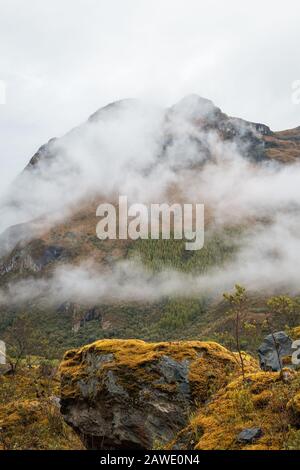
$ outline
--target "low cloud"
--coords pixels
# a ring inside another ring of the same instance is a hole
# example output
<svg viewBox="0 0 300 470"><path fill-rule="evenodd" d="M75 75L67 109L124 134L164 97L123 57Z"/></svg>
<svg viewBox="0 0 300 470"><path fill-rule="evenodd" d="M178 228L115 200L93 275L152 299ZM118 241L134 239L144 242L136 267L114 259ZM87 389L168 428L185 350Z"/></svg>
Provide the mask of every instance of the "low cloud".
<svg viewBox="0 0 300 470"><path fill-rule="evenodd" d="M219 229L225 226L237 224L245 228L235 257L224 266L213 268L204 275L186 274L173 270L154 274L137 262L129 261L116 264L111 271L102 272L90 260L79 266L66 266L58 268L50 279L27 279L7 286L0 294L1 303L15 302L21 303L43 295L56 302L67 300L92 303L121 300L153 301L165 296L218 295L238 282L258 291L283 289L296 294L299 290L300 240L300 164L284 165L273 162L254 162L247 158L247 148L239 146L235 143L222 141L216 133L192 122L199 111L199 100L194 97L166 114L162 109L127 100L101 110L82 126L74 129L62 139L51 143L49 155L42 155L39 164L24 172L13 185L1 208L1 231L14 224L27 222L50 213L63 217L83 199L96 194L104 195L108 203L115 194L126 194L132 202L151 202L164 197L172 186L180 199L205 204L210 218L209 224ZM208 105L205 118L209 117L212 110ZM241 134L245 124L241 123Z"/></svg>

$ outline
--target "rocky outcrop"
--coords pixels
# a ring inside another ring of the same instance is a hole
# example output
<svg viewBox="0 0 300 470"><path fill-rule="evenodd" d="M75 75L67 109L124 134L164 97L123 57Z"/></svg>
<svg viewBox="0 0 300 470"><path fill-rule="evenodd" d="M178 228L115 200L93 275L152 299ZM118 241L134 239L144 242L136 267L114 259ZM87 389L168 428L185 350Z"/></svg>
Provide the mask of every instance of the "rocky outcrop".
<svg viewBox="0 0 300 470"><path fill-rule="evenodd" d="M86 309L83 313L81 317L75 321L73 327L73 331L77 331L81 328L85 326L85 324L89 322L94 320L98 320L102 326L102 317L101 310L97 307L91 307L93 308Z"/></svg>
<svg viewBox="0 0 300 470"><path fill-rule="evenodd" d="M258 353L259 357L260 365L263 370L270 371L278 371L285 365L287 365L285 358L291 357L293 353L292 344L292 340L285 332L281 331L280 332L276 332L265 337L263 342L258 349Z"/></svg>
<svg viewBox="0 0 300 470"><path fill-rule="evenodd" d="M191 145L194 149L194 153L193 164L201 164L206 161L214 159L214 150L210 144L210 139L212 135L218 136L221 141L234 143L236 147L246 158L256 161L261 161L268 158L265 152L265 145L264 138L268 136L273 136L273 133L268 126L258 123L254 123L229 116L216 107L213 102L196 95L189 95L184 98L178 103L168 110L166 114L166 130L164 152L168 153L168 148L173 147L179 148L184 141L184 137L189 139ZM181 128L184 129L184 136L181 134ZM187 128L186 123L191 126Z"/></svg>
<svg viewBox="0 0 300 470"><path fill-rule="evenodd" d="M102 330L109 329L110 325L110 321L105 321L100 307L95 306L89 307L77 303L66 301L59 306L57 310L58 313L70 318L72 323L72 331L76 333L77 332L88 323L92 321L97 320L101 326Z"/></svg>
<svg viewBox="0 0 300 470"><path fill-rule="evenodd" d="M224 386L233 375L237 374L239 367L235 355L216 343L192 342L156 343L152 344L134 340L102 340L79 349L67 352L61 365L61 411L65 420L78 434L88 449L123 449L127 448L146 449L152 448L157 444L163 444L173 439L178 432L187 424L191 412L209 399L212 393ZM254 361L246 357L245 361L249 369L255 369Z"/></svg>
<svg viewBox="0 0 300 470"><path fill-rule="evenodd" d="M40 147L30 160L30 161L25 170L30 170L35 167L42 161L52 159L56 157L57 153L56 149L55 148L55 144L58 139L56 138L51 138L48 142Z"/></svg>
<svg viewBox="0 0 300 470"><path fill-rule="evenodd" d="M0 276L13 272L15 273L34 272L39 272L52 262L55 261L67 258L67 252L62 246L47 245L41 240L36 239L30 242L29 244L22 247L17 246L8 257L4 258L0 264Z"/></svg>

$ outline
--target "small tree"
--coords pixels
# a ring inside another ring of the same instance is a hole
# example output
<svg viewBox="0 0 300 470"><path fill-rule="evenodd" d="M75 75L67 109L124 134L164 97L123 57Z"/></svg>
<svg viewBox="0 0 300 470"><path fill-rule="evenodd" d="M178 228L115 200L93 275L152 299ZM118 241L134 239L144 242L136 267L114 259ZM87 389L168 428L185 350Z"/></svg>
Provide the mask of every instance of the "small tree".
<svg viewBox="0 0 300 470"><path fill-rule="evenodd" d="M260 332L260 329L261 325L255 320L245 320L242 325L243 332L243 336L246 340L247 341L247 345L250 351L254 352L257 350L258 344L258 340Z"/></svg>
<svg viewBox="0 0 300 470"><path fill-rule="evenodd" d="M8 347L9 352L7 355L7 361L11 367L11 371L14 375L16 373L21 360L29 353L31 346L33 342L33 326L29 318L25 315L21 315L15 319L12 325L7 329L5 334L4 339Z"/></svg>
<svg viewBox="0 0 300 470"><path fill-rule="evenodd" d="M232 307L232 311L235 315L235 323L234 334L235 338L236 346L238 352L243 379L245 381L245 371L244 360L241 348L241 330L243 319L245 312L245 304L247 299L246 294L246 289L238 284L235 287L235 293L224 293L223 296L230 303Z"/></svg>
<svg viewBox="0 0 300 470"><path fill-rule="evenodd" d="M298 325L300 313L300 300L297 298L293 299L286 295L282 295L278 296L275 296L269 299L267 303L270 310L277 315L279 315L285 321L284 326L287 323L289 327L293 327Z"/></svg>

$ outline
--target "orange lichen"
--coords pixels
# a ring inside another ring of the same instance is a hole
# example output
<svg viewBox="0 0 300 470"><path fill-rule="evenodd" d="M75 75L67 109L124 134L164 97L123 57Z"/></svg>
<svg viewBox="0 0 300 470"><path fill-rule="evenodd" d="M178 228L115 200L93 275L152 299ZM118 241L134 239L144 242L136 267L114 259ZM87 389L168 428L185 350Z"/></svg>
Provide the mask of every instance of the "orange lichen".
<svg viewBox="0 0 300 470"><path fill-rule="evenodd" d="M279 373L259 372L254 374L247 374L244 382L241 377L234 380L213 396L212 400L205 406L200 408L199 413L192 418L189 425L184 429L170 445L171 448L175 443L183 448L194 448L198 450L234 449L261 450L269 450L284 449L288 447L289 438L300 423L300 394L298 393L300 382L300 373L291 373L288 381L282 380ZM244 428L260 427L263 435L255 442L243 444L238 441L237 436Z"/></svg>
<svg viewBox="0 0 300 470"><path fill-rule="evenodd" d="M209 395L229 381L232 377L237 375L240 366L236 354L230 352L220 345L213 342L188 341L176 342L149 343L138 340L101 340L76 350L67 351L60 367L60 372L63 378L62 394L63 398L73 398L81 394L77 384L86 378L89 372L89 358L94 356L106 358L97 369L97 375L104 374L108 369L117 373L119 383L125 388L133 392L136 386L141 383L147 384L154 383L158 377L153 371L149 372L146 366L157 361L165 355L177 361L189 361L189 380L193 397L197 401L201 402L207 399ZM257 370L257 363L249 356L245 355L245 364L248 371Z"/></svg>

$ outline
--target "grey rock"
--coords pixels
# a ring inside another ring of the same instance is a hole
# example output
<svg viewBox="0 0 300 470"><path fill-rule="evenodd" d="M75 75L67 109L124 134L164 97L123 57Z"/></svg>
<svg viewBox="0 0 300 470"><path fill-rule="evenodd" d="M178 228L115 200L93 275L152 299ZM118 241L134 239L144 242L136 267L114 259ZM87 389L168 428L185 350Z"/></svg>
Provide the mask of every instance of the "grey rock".
<svg viewBox="0 0 300 470"><path fill-rule="evenodd" d="M161 373L165 379L168 384L175 381L182 381L187 382L188 378L188 369L189 361L186 360L181 362L176 361L172 358L167 356L163 356L160 360L158 366Z"/></svg>
<svg viewBox="0 0 300 470"><path fill-rule="evenodd" d="M100 309L96 307L94 307L89 309L84 312L81 319L80 320L80 327L83 327L87 321L88 322L95 320L100 320L102 319L102 315Z"/></svg>
<svg viewBox="0 0 300 470"><path fill-rule="evenodd" d="M37 261L37 266L41 269L48 264L56 260L61 257L64 252L64 248L57 246L50 246L46 247L41 256Z"/></svg>
<svg viewBox="0 0 300 470"><path fill-rule="evenodd" d="M150 449L155 441L162 442L167 442L174 438L177 432L186 425L188 417L188 411L193 405L188 377L190 360L177 361L166 355L157 360L145 365L144 371L146 379L140 382L135 382L133 378L126 376L133 373L125 370L116 371L109 367L114 355L110 354L102 355L89 352L82 357L86 373L86 377L78 382L80 397L72 401L62 395L61 406L61 412L65 420L78 434L88 449ZM124 388L124 377L128 377L127 389Z"/></svg>
<svg viewBox="0 0 300 470"><path fill-rule="evenodd" d="M72 321L72 331L77 332L89 322L94 320L98 320L101 326L103 326L103 316L101 310L96 306L88 308L84 305L68 301L58 305L57 312L63 315L67 315Z"/></svg>
<svg viewBox="0 0 300 470"><path fill-rule="evenodd" d="M119 385L115 376L112 370L109 370L107 374L106 385L108 391L111 395L123 397L125 398L129 396L125 389L120 385Z"/></svg>
<svg viewBox="0 0 300 470"><path fill-rule="evenodd" d="M82 397L85 399L91 400L95 398L97 396L98 390L98 382L96 377L95 377L88 380L80 380L78 383L79 388L81 392Z"/></svg>
<svg viewBox="0 0 300 470"><path fill-rule="evenodd" d="M33 156L24 171L29 171L38 166L38 164L42 161L43 161L55 158L57 154L57 149L56 151L55 145L58 139L54 137L50 139L47 143L41 146Z"/></svg>
<svg viewBox="0 0 300 470"><path fill-rule="evenodd" d="M263 435L262 429L258 427L254 427L252 428L247 428L240 432L237 437L237 441L240 443L246 444L250 443L249 444L258 439Z"/></svg>
<svg viewBox="0 0 300 470"><path fill-rule="evenodd" d="M161 378L155 383L168 383L166 384L176 383L179 391L181 395L189 396L190 392L189 379L188 381L189 365L189 361L185 360L181 362L176 361L170 357L164 355L160 360L158 364L158 368L161 374Z"/></svg>
<svg viewBox="0 0 300 470"><path fill-rule="evenodd" d="M285 356L291 356L293 352L292 347L292 340L284 331L279 331L269 335L265 337L263 342L258 349L258 354L259 358L260 366L262 370L271 371L277 371L281 369L282 365L282 361L281 359ZM280 363L279 361L278 354L280 358Z"/></svg>

